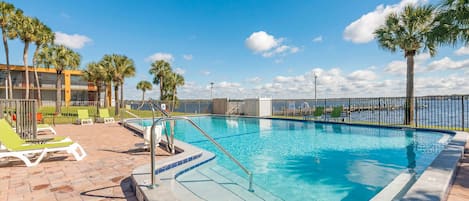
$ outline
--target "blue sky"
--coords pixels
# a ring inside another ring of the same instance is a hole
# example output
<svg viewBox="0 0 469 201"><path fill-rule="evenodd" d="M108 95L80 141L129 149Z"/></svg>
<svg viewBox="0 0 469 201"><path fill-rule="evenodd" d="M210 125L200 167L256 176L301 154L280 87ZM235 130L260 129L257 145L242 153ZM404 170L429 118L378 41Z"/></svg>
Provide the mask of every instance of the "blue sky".
<svg viewBox="0 0 469 201"><path fill-rule="evenodd" d="M393 53L380 49L370 33L379 26L388 13L397 12L408 3L435 3L423 0L381 1L370 0L330 1L172 1L113 1L109 0L95 1L11 1L15 6L24 10L25 14L39 18L56 32L56 42L70 47L82 55L82 68L89 62L98 60L105 54L117 53L126 55L133 59L137 68L137 76L127 80L125 86L127 99L139 99L140 93L134 89L139 80L153 80L148 71L152 60L163 59L170 61L174 69L185 77L186 83L179 91L180 98L210 98L209 82L214 82L214 97L245 98L253 97L294 98L314 98L314 74L318 75L318 98L386 96L405 96L405 62L402 52ZM466 93L469 89L469 49L460 44L454 47L440 47L436 57L431 58L425 53L417 56L416 95ZM22 64L22 45L20 41L11 41L11 63ZM149 95L157 99L159 91L152 90ZM1 47L0 62L4 63L4 53Z"/></svg>

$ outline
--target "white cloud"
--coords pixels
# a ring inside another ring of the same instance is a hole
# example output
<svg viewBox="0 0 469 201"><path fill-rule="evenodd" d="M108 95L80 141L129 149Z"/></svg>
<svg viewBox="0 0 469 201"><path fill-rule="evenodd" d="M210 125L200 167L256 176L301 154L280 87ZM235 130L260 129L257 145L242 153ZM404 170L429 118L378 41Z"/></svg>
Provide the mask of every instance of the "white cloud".
<svg viewBox="0 0 469 201"><path fill-rule="evenodd" d="M312 41L316 43L321 42L323 41L323 37L322 36L318 36L314 38L313 39Z"/></svg>
<svg viewBox="0 0 469 201"><path fill-rule="evenodd" d="M258 31L260 32L255 32L250 35L246 40L245 42L247 47L252 50L256 52L260 52L267 51L275 47L279 44L280 40L281 39L275 39L275 37L263 31Z"/></svg>
<svg viewBox="0 0 469 201"><path fill-rule="evenodd" d="M380 26L384 24L386 16L392 13L401 11L407 5L411 4L415 4L426 3L428 0L402 0L399 4L387 5L386 6L382 4L377 6L375 10L370 12L363 15L358 19L354 21L346 27L344 31L343 36L345 40L354 42L355 43L366 43L371 41L375 38L373 32Z"/></svg>
<svg viewBox="0 0 469 201"><path fill-rule="evenodd" d="M180 68L176 68L175 67L174 72L179 74L182 75L186 72L184 69Z"/></svg>
<svg viewBox="0 0 469 201"><path fill-rule="evenodd" d="M385 67L384 71L388 73L393 74L405 75L407 72L407 64L405 59L403 60L396 60L392 61ZM416 55L414 58L415 63L414 66L414 72L421 72L425 71L425 68L421 67L422 66L430 59L430 54L428 53L423 53Z"/></svg>
<svg viewBox="0 0 469 201"><path fill-rule="evenodd" d="M156 53L146 58L145 61L150 62L158 61L159 60L163 60L167 62L173 62L174 60L174 58L172 54L159 52L157 53Z"/></svg>
<svg viewBox="0 0 469 201"><path fill-rule="evenodd" d="M261 78L256 76L256 77L249 78L248 77L247 82L252 83L259 83L262 79Z"/></svg>
<svg viewBox="0 0 469 201"><path fill-rule="evenodd" d="M469 59L458 61L454 61L451 59L447 57L445 57L442 59L431 62L428 66L428 70L430 71L439 70L455 70L465 68L469 68Z"/></svg>
<svg viewBox="0 0 469 201"><path fill-rule="evenodd" d="M216 83L213 85L219 88L237 88L241 86L241 84L240 83L232 82L223 81L219 83Z"/></svg>
<svg viewBox="0 0 469 201"><path fill-rule="evenodd" d="M464 46L466 47L462 47L455 51L454 53L457 55L469 55L469 46Z"/></svg>
<svg viewBox="0 0 469 201"><path fill-rule="evenodd" d="M202 71L201 73L206 76L210 75L212 73L208 71Z"/></svg>
<svg viewBox="0 0 469 201"><path fill-rule="evenodd" d="M193 59L193 55L189 54L184 54L183 57L184 59L189 61Z"/></svg>
<svg viewBox="0 0 469 201"><path fill-rule="evenodd" d="M252 33L245 41L246 46L254 52L260 54L264 57L272 57L277 55L284 56L288 54L293 54L298 52L300 48L283 44L284 40L283 38L276 38L272 35L262 31Z"/></svg>
<svg viewBox="0 0 469 201"><path fill-rule="evenodd" d="M59 32L55 32L55 38L54 43L68 47L74 49L80 49L84 47L84 46L93 41L88 37L83 35L75 34L70 35L65 33Z"/></svg>
<svg viewBox="0 0 469 201"><path fill-rule="evenodd" d="M358 81L363 80L374 80L378 77L377 76L373 71L369 70L358 70L351 73L347 76L349 79Z"/></svg>

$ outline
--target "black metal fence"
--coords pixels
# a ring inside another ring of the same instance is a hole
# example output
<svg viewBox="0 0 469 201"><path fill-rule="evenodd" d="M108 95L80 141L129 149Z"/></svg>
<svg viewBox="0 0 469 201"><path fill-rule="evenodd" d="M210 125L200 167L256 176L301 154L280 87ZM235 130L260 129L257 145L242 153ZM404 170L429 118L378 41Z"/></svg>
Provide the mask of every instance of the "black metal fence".
<svg viewBox="0 0 469 201"><path fill-rule="evenodd" d="M272 113L274 116L295 117L307 118L326 121L343 121L359 123L368 123L382 125L404 125L404 113L405 97L381 97L379 98L350 98L328 99L319 99L273 100L272 105ZM457 130L469 129L469 95L454 95L452 96L433 96L415 97L414 114L414 124L409 126L423 128L437 128ZM336 112L339 107L340 115L334 115L334 109ZM323 112L317 111L318 110L323 110Z"/></svg>
<svg viewBox="0 0 469 201"><path fill-rule="evenodd" d="M212 100L178 100L175 105L174 103L174 108L172 108L173 106L173 102L169 101L165 101L154 100L150 101L161 106L163 104L164 104L167 111L183 113L198 114L211 114L212 112ZM143 104L142 103L141 101L126 101L125 104L130 105L130 109L135 110L151 110L150 105L146 104L141 105ZM145 101L145 103L148 103L148 101Z"/></svg>
<svg viewBox="0 0 469 201"><path fill-rule="evenodd" d="M18 99L6 100L2 99L4 100L0 100L0 119L5 119L14 127L16 132L18 133L21 138L26 139L36 139L37 135L37 105L36 100L30 100Z"/></svg>

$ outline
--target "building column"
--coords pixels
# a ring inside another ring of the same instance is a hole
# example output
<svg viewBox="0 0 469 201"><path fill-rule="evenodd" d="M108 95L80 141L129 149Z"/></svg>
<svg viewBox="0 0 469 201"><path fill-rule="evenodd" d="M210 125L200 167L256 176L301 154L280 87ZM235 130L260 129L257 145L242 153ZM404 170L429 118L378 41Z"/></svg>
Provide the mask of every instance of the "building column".
<svg viewBox="0 0 469 201"><path fill-rule="evenodd" d="M65 93L65 99L64 97L65 102L65 106L69 107L68 106L70 105L71 95L71 76L70 72L64 72L65 76L65 91L64 89Z"/></svg>

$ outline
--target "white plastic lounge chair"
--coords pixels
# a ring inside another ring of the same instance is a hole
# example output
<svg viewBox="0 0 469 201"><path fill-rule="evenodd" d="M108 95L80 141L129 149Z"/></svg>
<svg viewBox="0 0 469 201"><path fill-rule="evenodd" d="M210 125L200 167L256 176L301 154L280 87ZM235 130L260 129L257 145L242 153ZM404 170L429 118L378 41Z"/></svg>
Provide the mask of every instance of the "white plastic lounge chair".
<svg viewBox="0 0 469 201"><path fill-rule="evenodd" d="M77 110L78 116L78 120L81 125L92 125L93 123L92 119L90 118L88 114L88 110L84 109L80 110Z"/></svg>
<svg viewBox="0 0 469 201"><path fill-rule="evenodd" d="M105 124L110 123L114 123L115 121L115 119L109 115L109 113L108 109L99 109L99 117L97 121L105 123Z"/></svg>
<svg viewBox="0 0 469 201"><path fill-rule="evenodd" d="M138 143L134 145L140 148L147 149L151 148L150 147L151 141L150 142L151 130L151 126L146 126L148 127L144 127L143 134L144 143ZM158 146L162 139L162 126L160 125L156 125L154 131L155 129L156 136L155 145Z"/></svg>
<svg viewBox="0 0 469 201"><path fill-rule="evenodd" d="M59 151L65 151L72 154L77 161L82 160L87 154L79 144L72 141L68 138L64 138L65 140L49 142L45 142L44 144L33 144L21 139L13 130L5 119L0 119L0 141L3 148L0 153L0 158L11 157L15 157L23 161L25 165L29 167L37 165L46 155L46 154ZM31 161L29 157L39 155L35 161Z"/></svg>
<svg viewBox="0 0 469 201"><path fill-rule="evenodd" d="M55 135L57 134L54 128L48 124L37 124L37 132L49 132ZM11 128L15 131L16 131L16 128Z"/></svg>

